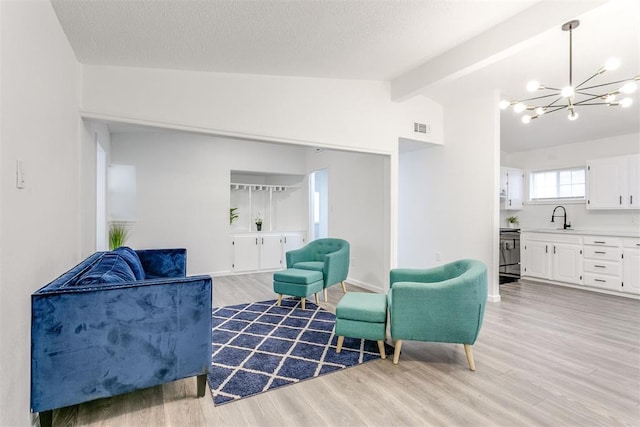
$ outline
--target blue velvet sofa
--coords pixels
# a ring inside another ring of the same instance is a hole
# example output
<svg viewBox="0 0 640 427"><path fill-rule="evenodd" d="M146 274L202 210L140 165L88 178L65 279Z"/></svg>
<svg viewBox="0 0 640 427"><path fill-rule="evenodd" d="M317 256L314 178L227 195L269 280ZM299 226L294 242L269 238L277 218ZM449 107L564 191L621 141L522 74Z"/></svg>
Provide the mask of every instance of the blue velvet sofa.
<svg viewBox="0 0 640 427"><path fill-rule="evenodd" d="M197 376L197 396L204 396L207 375L211 361L211 335L212 279L208 276L186 276L186 249L132 250L128 247L109 252L97 252L32 295L31 362L31 411L40 413L40 425L51 425L53 409L129 392L192 376Z"/></svg>

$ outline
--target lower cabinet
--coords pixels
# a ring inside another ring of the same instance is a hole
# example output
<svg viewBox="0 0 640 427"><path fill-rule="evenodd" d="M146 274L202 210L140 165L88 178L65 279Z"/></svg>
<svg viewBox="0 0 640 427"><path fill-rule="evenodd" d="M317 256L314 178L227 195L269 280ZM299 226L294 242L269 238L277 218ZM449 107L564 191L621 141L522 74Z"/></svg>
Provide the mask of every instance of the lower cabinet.
<svg viewBox="0 0 640 427"><path fill-rule="evenodd" d="M287 250L296 249L304 245L304 233L248 233L244 234L234 234L231 239L232 249L232 272L243 272L267 270L276 270L285 267L285 246Z"/></svg>
<svg viewBox="0 0 640 427"><path fill-rule="evenodd" d="M625 293L640 294L640 238L630 238L574 234L570 235L532 232L523 232L521 239L521 267L522 277L540 279L552 282L564 283Z"/></svg>
<svg viewBox="0 0 640 427"><path fill-rule="evenodd" d="M522 273L523 277L531 277L573 284L582 284L582 245L580 236L569 236L535 233L522 233L521 246Z"/></svg>
<svg viewBox="0 0 640 427"><path fill-rule="evenodd" d="M622 239L617 237L595 236L584 236L584 269L585 271L584 284L588 286L623 292L622 267Z"/></svg>
<svg viewBox="0 0 640 427"><path fill-rule="evenodd" d="M640 239L628 238L623 240L623 264L622 268L623 272L623 291L636 294L640 294Z"/></svg>

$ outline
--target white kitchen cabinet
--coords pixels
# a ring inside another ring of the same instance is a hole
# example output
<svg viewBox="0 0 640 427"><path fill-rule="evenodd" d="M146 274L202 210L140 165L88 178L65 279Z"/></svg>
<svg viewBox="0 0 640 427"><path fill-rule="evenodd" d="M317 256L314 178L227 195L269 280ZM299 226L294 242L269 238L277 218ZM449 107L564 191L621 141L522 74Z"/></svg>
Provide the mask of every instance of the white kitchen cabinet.
<svg viewBox="0 0 640 427"><path fill-rule="evenodd" d="M500 191L501 205L504 210L521 210L523 205L523 170L521 169L508 167L501 167Z"/></svg>
<svg viewBox="0 0 640 427"><path fill-rule="evenodd" d="M521 257L523 265L522 276L574 284L582 284L582 242L580 236L571 236L535 233L522 233L521 250Z"/></svg>
<svg viewBox="0 0 640 427"><path fill-rule="evenodd" d="M582 284L582 275L583 267L582 248L582 244L566 243L552 243L552 272L551 279L567 283L578 284Z"/></svg>
<svg viewBox="0 0 640 427"><path fill-rule="evenodd" d="M640 294L640 239L634 238L628 238L623 240L623 260L622 264L623 280L623 291L636 294Z"/></svg>
<svg viewBox="0 0 640 427"><path fill-rule="evenodd" d="M640 209L640 194L638 194L640 186L640 176L639 171L640 155L621 156L587 161L587 209Z"/></svg>
<svg viewBox="0 0 640 427"><path fill-rule="evenodd" d="M527 240L523 235L521 243L521 248L522 276L526 276L545 279L550 279L551 271L550 266L551 260L549 254L549 246L548 242L543 241Z"/></svg>
<svg viewBox="0 0 640 427"><path fill-rule="evenodd" d="M623 291L622 278L622 238L602 236L584 236L583 240L584 244L583 248L584 260L584 284L588 286L617 291Z"/></svg>

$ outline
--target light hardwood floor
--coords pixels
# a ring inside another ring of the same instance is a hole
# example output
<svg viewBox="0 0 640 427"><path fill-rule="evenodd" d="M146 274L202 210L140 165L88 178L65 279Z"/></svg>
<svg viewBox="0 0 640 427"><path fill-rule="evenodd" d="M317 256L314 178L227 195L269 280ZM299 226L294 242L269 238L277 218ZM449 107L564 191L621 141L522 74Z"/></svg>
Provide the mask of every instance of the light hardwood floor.
<svg viewBox="0 0 640 427"><path fill-rule="evenodd" d="M394 366L390 359L379 360L225 405L214 407L208 388L205 398L196 399L196 379L192 378L108 399L104 399L54 411L54 426L244 426L354 425L531 426L591 426L640 425L640 301L543 284L513 283L501 285L502 302L488 303L482 330L473 349L477 371L469 371L462 345L405 341L399 365ZM275 298L271 286L272 274L262 274L214 278L214 304L220 306ZM332 312L343 294L339 285L329 288L329 302L320 304ZM347 283L348 291L361 290Z"/></svg>

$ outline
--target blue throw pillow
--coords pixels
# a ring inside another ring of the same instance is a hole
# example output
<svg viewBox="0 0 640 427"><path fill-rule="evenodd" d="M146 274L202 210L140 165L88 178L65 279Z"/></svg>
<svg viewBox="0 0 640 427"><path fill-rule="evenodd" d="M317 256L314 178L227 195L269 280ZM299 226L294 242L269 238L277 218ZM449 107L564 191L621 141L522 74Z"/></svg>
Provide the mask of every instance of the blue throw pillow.
<svg viewBox="0 0 640 427"><path fill-rule="evenodd" d="M122 257L127 263L131 269L137 281L138 280L145 280L145 273L140 260L136 252L132 249L128 247L124 246L116 249L112 251Z"/></svg>
<svg viewBox="0 0 640 427"><path fill-rule="evenodd" d="M136 281L135 275L125 260L117 254L111 253L105 253L91 268L88 272L81 276L79 280L76 282L76 286L84 286L100 284L109 284Z"/></svg>

